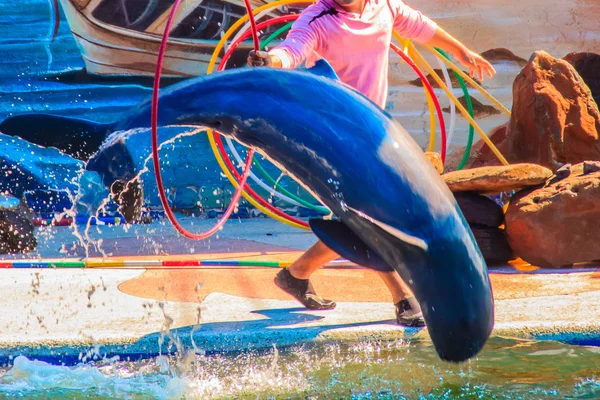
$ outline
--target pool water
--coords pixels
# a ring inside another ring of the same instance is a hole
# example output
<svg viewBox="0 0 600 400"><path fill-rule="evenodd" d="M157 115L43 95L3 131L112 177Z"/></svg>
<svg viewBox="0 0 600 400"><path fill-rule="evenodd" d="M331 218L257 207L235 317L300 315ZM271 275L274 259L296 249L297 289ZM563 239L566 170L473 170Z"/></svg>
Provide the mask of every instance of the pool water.
<svg viewBox="0 0 600 400"><path fill-rule="evenodd" d="M587 399L600 399L600 347L570 345L552 341L527 341L494 337L477 357L461 365L441 362L428 340L371 341L315 344L226 355L222 354L210 355L191 353L170 357L165 356L134 362L107 360L70 367L56 366L19 357L8 367L0 370L0 398L65 399L98 399L105 398L140 399L266 399L270 398L315 399Z"/></svg>

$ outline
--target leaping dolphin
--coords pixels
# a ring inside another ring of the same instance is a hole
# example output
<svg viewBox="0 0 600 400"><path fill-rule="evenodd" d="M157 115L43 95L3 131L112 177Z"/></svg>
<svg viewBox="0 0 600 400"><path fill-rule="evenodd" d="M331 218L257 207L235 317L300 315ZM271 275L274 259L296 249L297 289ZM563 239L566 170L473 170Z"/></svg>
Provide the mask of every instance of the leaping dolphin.
<svg viewBox="0 0 600 400"><path fill-rule="evenodd" d="M268 68L242 68L189 79L161 90L158 125L196 125L215 129L258 151L292 176L332 211L336 218L311 220L311 228L322 241L340 255L363 266L379 270L395 269L409 286L420 303L430 336L441 359L453 362L463 361L477 355L493 330L494 316L493 297L485 262L470 229L451 192L414 140L397 121L363 95L338 81L331 67L323 60L310 70L283 70ZM113 128L119 130L147 127L150 122L151 103L149 98L133 108Z"/></svg>

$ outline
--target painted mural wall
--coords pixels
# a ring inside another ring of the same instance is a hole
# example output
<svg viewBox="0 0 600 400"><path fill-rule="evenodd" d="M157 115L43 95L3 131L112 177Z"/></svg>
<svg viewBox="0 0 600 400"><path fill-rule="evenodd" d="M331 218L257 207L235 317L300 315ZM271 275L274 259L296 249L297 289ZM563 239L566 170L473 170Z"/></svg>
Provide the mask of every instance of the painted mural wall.
<svg viewBox="0 0 600 400"><path fill-rule="evenodd" d="M113 134L102 127L118 119L126 109L151 95L152 81L159 42L172 4L171 0L60 0L59 4L44 0L0 0L0 163L0 190L5 193L4 207L10 209L16 198L32 210L36 241L61 240L42 232L63 225L81 225L90 229L89 222L111 224L127 220L151 224L162 216L150 156L150 138L148 129ZM572 52L600 53L600 2L593 0L558 1L554 0L412 0L406 2L428 15L455 37L490 60L498 74L482 82L483 88L509 110L513 108L513 83L535 51L543 51L558 59ZM216 163L205 133L191 134L188 129L171 127L160 130L161 153L168 161L162 166L171 206L185 214L213 218L219 215L231 196L232 187ZM231 25L245 13L242 2L204 1L188 0L183 2L176 18L165 60L163 87L190 76L204 74L217 43ZM413 70L396 55L391 55L390 90L387 109L411 134L424 150L430 146L430 120L428 104L422 85ZM476 89L470 88L476 121L486 133L510 119ZM25 119L10 119L33 113L44 113L87 120L78 129L86 132L84 138L66 130L60 121L37 128ZM448 169L455 167L468 139L468 122L458 112L449 147ZM314 204L312 196L274 166L262 159L263 166L278 184L298 199ZM253 182L252 186L273 204L296 216L314 215L316 211L270 194L271 182L262 186ZM84 237L70 249L61 246L54 255L80 255L104 253ZM252 42L246 41L233 55L228 67L242 66ZM450 120L450 99L440 88L435 89L446 120ZM304 4L273 8L269 15L276 16L300 11ZM237 218L262 215L242 200ZM431 66L442 73L437 59L423 47L416 46ZM464 93L453 78L451 92L459 99ZM134 252L140 253L156 251L155 241L150 247L139 246ZM437 123L434 150L440 152L440 129ZM282 25L262 31L263 40ZM136 183L123 193L128 181L136 178ZM241 146L235 146L242 159L246 153ZM265 3L257 1L252 6L257 7ZM36 247L32 240L25 247Z"/></svg>

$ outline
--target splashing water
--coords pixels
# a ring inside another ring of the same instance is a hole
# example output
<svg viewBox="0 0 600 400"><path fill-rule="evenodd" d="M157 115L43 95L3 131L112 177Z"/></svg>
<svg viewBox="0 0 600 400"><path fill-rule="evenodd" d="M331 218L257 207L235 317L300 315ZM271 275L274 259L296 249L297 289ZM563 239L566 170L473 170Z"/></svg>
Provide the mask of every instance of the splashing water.
<svg viewBox="0 0 600 400"><path fill-rule="evenodd" d="M72 205L70 209L55 214L54 220L58 221L66 217L73 218L73 222L69 227L72 234L77 240L79 245L84 249L86 259L90 257L90 250L95 249L105 258L112 256L102 248L103 238L95 240L91 237L90 232L92 226L92 218L88 219L86 224L81 226L77 224L76 217L79 212L96 218L96 231L101 234L99 226L104 224L100 221L101 214L108 212L107 208L112 199L111 193L104 185L96 172L86 171L83 166L80 170L76 171L73 181L76 187L74 192L64 188ZM201 133L205 128L192 127L194 128L184 131L160 143L159 150L169 145L173 145L181 138ZM150 152L143 162L143 166L131 180L141 180L142 176L151 170L148 167L153 156ZM111 140L118 140L122 135L146 132L148 128L137 128L127 131L114 133ZM47 226L39 230L38 235L44 236L50 240L53 236L55 227ZM160 252L160 243L153 243L156 251ZM129 224L125 224L121 227L126 232L129 228ZM96 198L99 193L105 197Z"/></svg>
<svg viewBox="0 0 600 400"><path fill-rule="evenodd" d="M0 394L9 396L18 393L36 398L153 398L158 399L269 398L420 399L452 399L456 398L515 399L598 398L600 394L600 348L572 346L549 341L525 341L493 338L477 358L459 365L441 362L429 341L370 341L355 343L323 343L232 354L204 355L192 351L135 362L107 360L74 367L54 366L20 357L16 358L13 366L0 377Z"/></svg>

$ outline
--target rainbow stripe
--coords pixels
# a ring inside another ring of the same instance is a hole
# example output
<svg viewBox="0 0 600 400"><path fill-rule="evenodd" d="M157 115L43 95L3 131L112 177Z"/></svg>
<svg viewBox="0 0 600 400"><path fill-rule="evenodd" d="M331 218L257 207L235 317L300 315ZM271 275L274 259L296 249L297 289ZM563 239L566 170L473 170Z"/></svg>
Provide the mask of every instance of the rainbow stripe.
<svg viewBox="0 0 600 400"><path fill-rule="evenodd" d="M288 266L292 263L290 262L251 260L198 260L194 259L184 260L154 260L126 259L122 260L102 259L96 260L59 260L55 261L37 260L28 260L0 261L0 269L7 269L11 268L24 269L57 268L120 268L125 269L132 268L146 268L150 269L154 268L201 267L257 267L280 268ZM353 264L345 260L335 260L327 266L348 266Z"/></svg>

